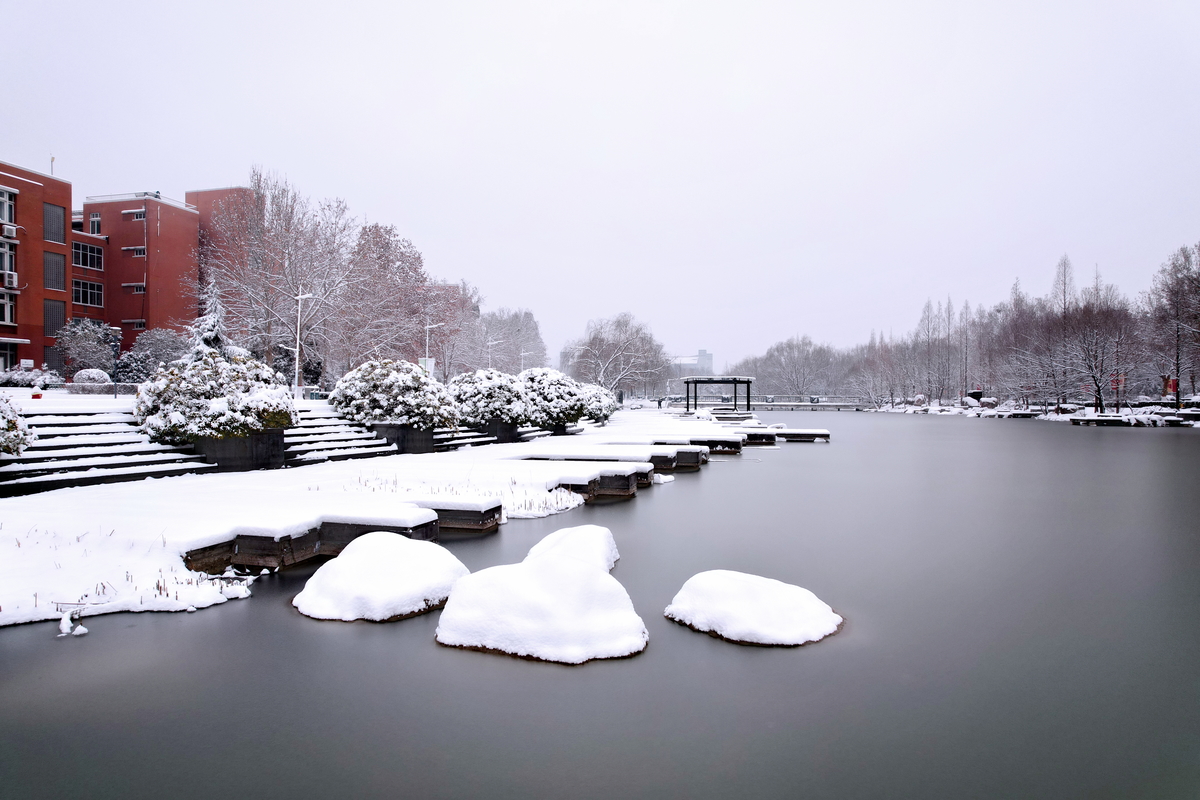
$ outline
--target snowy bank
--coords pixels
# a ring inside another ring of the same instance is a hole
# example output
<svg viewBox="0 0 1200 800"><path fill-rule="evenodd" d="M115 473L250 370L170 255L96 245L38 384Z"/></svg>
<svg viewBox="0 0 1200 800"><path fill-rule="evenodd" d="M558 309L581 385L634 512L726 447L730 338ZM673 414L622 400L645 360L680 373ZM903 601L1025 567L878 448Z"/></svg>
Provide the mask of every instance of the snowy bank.
<svg viewBox="0 0 1200 800"><path fill-rule="evenodd" d="M458 581L441 615L436 634L437 641L445 645L499 652L532 659L579 665L593 659L618 658L642 652L648 641L648 633L623 586L607 572L619 556L609 530L598 526L582 526L553 532L533 547L523 562L487 568Z"/></svg>
<svg viewBox="0 0 1200 800"><path fill-rule="evenodd" d="M395 533L380 531L365 534L350 542L337 557L321 566L309 579L304 588L293 600L293 604L302 614L319 619L352 621L357 620L387 621L416 615L441 606L458 580L469 573L468 569L446 549L431 542L413 540Z"/></svg>
<svg viewBox="0 0 1200 800"><path fill-rule="evenodd" d="M773 579L729 570L714 570L697 574L686 582L663 613L666 617L695 629L737 643L764 645L796 646L817 641L838 631L844 620L809 590Z"/></svg>

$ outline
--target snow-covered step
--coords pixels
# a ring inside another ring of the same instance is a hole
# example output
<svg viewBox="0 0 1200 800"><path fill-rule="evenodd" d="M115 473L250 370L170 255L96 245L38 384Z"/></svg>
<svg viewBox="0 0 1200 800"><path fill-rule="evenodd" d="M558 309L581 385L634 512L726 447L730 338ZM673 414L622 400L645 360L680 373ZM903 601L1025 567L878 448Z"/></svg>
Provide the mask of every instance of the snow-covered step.
<svg viewBox="0 0 1200 800"><path fill-rule="evenodd" d="M127 433L85 434L55 437L37 440L24 452L73 448L85 446L97 446L136 443L149 443L147 436L132 429Z"/></svg>
<svg viewBox="0 0 1200 800"><path fill-rule="evenodd" d="M97 468L82 472L44 475L0 482L0 497L10 497L70 487L134 481L149 478L168 477L216 470L217 465L198 463L188 463L109 468Z"/></svg>
<svg viewBox="0 0 1200 800"><path fill-rule="evenodd" d="M133 443L69 448L60 448L45 450L27 449L22 456L0 455L0 464L44 462L50 460L73 458L80 458L103 455L143 455L155 453L177 453L188 454L191 450L187 447L138 442Z"/></svg>
<svg viewBox="0 0 1200 800"><path fill-rule="evenodd" d="M124 433L137 430L135 426L127 423L99 423L84 426L76 425L35 427L34 431L39 438L51 438L63 436L72 436L81 435L85 430L88 435L95 435L107 433Z"/></svg>
<svg viewBox="0 0 1200 800"><path fill-rule="evenodd" d="M288 446L285 451L289 456L328 450L348 449L345 442L337 441L329 442L315 442ZM386 451L395 452L396 446L380 439L373 439L368 441L356 449L367 451Z"/></svg>
<svg viewBox="0 0 1200 800"><path fill-rule="evenodd" d="M119 423L136 424L136 417L130 413L96 413L94 414L44 414L25 416L26 423L31 427L54 426L74 426Z"/></svg>
<svg viewBox="0 0 1200 800"><path fill-rule="evenodd" d="M295 435L285 433L285 441L287 445L332 441L356 441L360 440L371 441L381 441L376 435L370 432L348 429L344 431L336 431Z"/></svg>
<svg viewBox="0 0 1200 800"><path fill-rule="evenodd" d="M363 447L347 448L312 451L296 455L288 454L286 464L292 466L330 461L334 461L358 459L392 455L396 454L396 446L386 443L381 447Z"/></svg>
<svg viewBox="0 0 1200 800"><path fill-rule="evenodd" d="M125 467L169 463L203 462L203 456L173 452L164 452L139 455L118 454L22 463L6 463L0 467L0 481L9 480L37 474L74 472L100 467Z"/></svg>

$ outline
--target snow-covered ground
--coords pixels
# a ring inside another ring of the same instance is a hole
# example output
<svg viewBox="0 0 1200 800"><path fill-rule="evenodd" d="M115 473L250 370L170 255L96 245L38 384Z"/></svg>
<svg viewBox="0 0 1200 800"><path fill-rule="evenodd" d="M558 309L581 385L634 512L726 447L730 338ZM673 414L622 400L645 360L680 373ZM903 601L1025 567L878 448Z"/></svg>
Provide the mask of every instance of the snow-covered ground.
<svg viewBox="0 0 1200 800"><path fill-rule="evenodd" d="M58 618L70 609L83 616L121 611L182 611L209 606L249 593L244 585L189 571L181 558L188 550L229 540L239 532L281 536L303 533L325 521L370 519L378 522L427 519L432 512L419 506L450 501L472 509L500 497L506 518L539 517L571 510L584 502L581 497L559 486L586 483L623 466L628 462L521 461L522 448L546 447L543 441L527 444L493 445L425 455L399 455L258 472L188 475L117 484L72 488L0 500L0 625ZM701 420L684 420L650 409L617 413L606 427L586 426L583 434L555 441L555 448L591 450L606 442L649 443L664 436L729 436L729 429ZM48 413L66 409L129 412L132 398L56 395L29 401L28 390L6 390L25 408Z"/></svg>

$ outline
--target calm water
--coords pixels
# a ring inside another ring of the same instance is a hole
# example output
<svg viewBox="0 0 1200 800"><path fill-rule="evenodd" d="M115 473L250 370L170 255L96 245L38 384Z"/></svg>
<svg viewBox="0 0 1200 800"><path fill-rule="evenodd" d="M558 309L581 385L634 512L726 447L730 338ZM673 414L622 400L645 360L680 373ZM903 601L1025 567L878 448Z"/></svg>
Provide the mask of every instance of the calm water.
<svg viewBox="0 0 1200 800"><path fill-rule="evenodd" d="M569 668L439 647L432 640L438 613L393 624L315 622L289 606L311 569L288 572L256 583L254 598L191 615L115 615L88 619L89 637L57 640L54 622L0 630L0 797L436 797L1195 798L1200 789L1200 430L1087 429L1030 421L943 419L845 413L767 413L764 420L831 428L834 444L796 444L724 458L628 502L585 508L545 520L511 522L493 537L449 545L471 569L518 560L544 534L563 526L595 522L612 528L623 557L615 569L651 632L648 650L632 659ZM730 645L667 622L660 613L689 575L729 567L807 586L848 618L842 633L798 650Z"/></svg>

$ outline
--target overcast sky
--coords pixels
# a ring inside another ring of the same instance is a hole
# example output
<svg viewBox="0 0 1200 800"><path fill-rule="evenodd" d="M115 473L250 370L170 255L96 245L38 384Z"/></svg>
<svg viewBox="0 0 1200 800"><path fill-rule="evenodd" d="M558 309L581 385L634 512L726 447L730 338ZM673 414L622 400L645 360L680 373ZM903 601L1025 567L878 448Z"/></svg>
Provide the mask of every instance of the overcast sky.
<svg viewBox="0 0 1200 800"><path fill-rule="evenodd" d="M628 311L646 322L672 353L715 352L717 369L798 332L841 347L865 341L873 330L900 335L914 327L926 298L991 305L1004 299L1017 278L1028 293L1045 294L1064 252L1086 282L1095 267L1129 294L1139 293L1172 249L1200 240L1200 3L737 3L669 2L603 3L42 3L2 0L6 65L0 159L46 171L73 182L77 207L84 195L153 190L181 199L186 190L243 183L252 164L279 172L312 197L343 197L361 219L393 224L422 251L433 275L478 284L490 308L527 307L535 313L552 354L591 319Z"/></svg>

